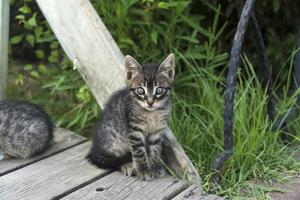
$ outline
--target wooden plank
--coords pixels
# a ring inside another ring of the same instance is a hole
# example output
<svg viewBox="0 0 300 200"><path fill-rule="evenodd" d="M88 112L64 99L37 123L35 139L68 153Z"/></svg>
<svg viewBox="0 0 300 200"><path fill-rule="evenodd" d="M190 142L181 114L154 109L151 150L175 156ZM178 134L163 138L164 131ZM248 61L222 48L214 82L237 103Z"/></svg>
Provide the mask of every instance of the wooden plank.
<svg viewBox="0 0 300 200"><path fill-rule="evenodd" d="M36 0L39 6L64 50L70 58L75 64L84 79L91 90L100 106L103 106L106 99L113 92L125 86L123 75L124 72L123 67L123 55L105 26L89 1L90 0L50 0Z"/></svg>
<svg viewBox="0 0 300 200"><path fill-rule="evenodd" d="M0 177L0 200L23 199L32 199L36 200L51 199L83 186L91 181L109 173L107 170L100 169L90 164L85 158L90 146L90 142L86 142L62 152L27 166L23 168Z"/></svg>
<svg viewBox="0 0 300 200"><path fill-rule="evenodd" d="M9 0L1 0L0 3L0 100L5 99L6 95L7 86L8 66L8 51L9 31Z"/></svg>
<svg viewBox="0 0 300 200"><path fill-rule="evenodd" d="M156 179L147 182L138 180L134 177L130 177L122 175L121 172L116 171L100 179L95 182L80 189L64 197L63 200L77 200L81 199L90 200L94 199L127 200L138 200L142 199L144 200L153 199L157 200L162 199L169 199L171 198L186 188L187 186L186 184L179 180L169 176L165 178Z"/></svg>
<svg viewBox="0 0 300 200"><path fill-rule="evenodd" d="M288 182L284 183L277 183L275 182L270 185L266 186L271 188L275 191L270 192L269 195L270 196L272 200L299 200L300 198L300 176L295 176L293 177L288 177L286 181Z"/></svg>
<svg viewBox="0 0 300 200"><path fill-rule="evenodd" d="M65 129L60 128L56 128L54 132L54 144L44 153L35 157L27 159L18 159L0 160L0 176L1 176L10 172L16 170L29 164L33 163L51 155L58 153L73 146L81 143L87 140L83 137Z"/></svg>
<svg viewBox="0 0 300 200"><path fill-rule="evenodd" d="M173 200L225 200L225 198L214 195L209 195L204 192L200 187L193 185L195 186L190 186L190 187L183 191L172 199Z"/></svg>

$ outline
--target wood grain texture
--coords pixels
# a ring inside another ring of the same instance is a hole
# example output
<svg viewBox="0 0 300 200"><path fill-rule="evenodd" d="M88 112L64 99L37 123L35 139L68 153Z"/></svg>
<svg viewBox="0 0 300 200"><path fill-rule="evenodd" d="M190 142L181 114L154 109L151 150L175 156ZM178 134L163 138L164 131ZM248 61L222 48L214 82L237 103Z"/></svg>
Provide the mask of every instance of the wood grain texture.
<svg viewBox="0 0 300 200"><path fill-rule="evenodd" d="M187 186L186 184L179 180L169 176L165 178L157 179L147 182L138 180L134 177L125 176L120 172L116 171L100 179L93 183L74 192L63 198L63 200L77 200L81 199L88 200L96 199L123 200L139 200L141 199L146 200L153 199L157 200L162 199L169 199L171 198L186 188Z"/></svg>
<svg viewBox="0 0 300 200"><path fill-rule="evenodd" d="M214 195L205 194L201 188L197 186L190 186L190 187L180 193L171 200L225 200L225 198Z"/></svg>
<svg viewBox="0 0 300 200"><path fill-rule="evenodd" d="M0 100L6 98L7 83L8 69L8 49L9 29L9 0L1 0L0 3Z"/></svg>
<svg viewBox="0 0 300 200"><path fill-rule="evenodd" d="M29 164L40 160L51 155L58 153L66 149L83 142L87 139L83 137L65 129L60 128L56 128L54 132L54 141L51 147L45 152L32 158L26 159L18 159L0 160L0 176L1 176L10 172L16 170Z"/></svg>
<svg viewBox="0 0 300 200"><path fill-rule="evenodd" d="M60 43L63 48L72 61L75 62L76 67L91 90L100 106L102 107L107 97L113 92L125 86L123 75L123 61L124 57L110 34L93 7L89 1L90 0L50 0L36 0L39 6L47 20Z"/></svg>
<svg viewBox="0 0 300 200"><path fill-rule="evenodd" d="M72 148L47 158L5 175L0 178L0 199L3 200L22 199L39 200L56 198L56 197L88 182L93 179L103 176L109 172L106 170L100 169L90 164L85 158L90 146L90 142L86 142Z"/></svg>

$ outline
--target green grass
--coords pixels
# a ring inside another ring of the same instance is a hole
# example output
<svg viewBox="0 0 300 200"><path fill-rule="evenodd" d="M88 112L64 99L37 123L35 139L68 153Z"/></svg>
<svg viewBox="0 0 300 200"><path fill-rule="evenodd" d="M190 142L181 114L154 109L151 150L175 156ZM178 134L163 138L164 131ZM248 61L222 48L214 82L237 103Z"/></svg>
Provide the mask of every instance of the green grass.
<svg viewBox="0 0 300 200"><path fill-rule="evenodd" d="M175 0L157 1L147 0L139 1L135 0L113 1L108 0L98 1L92 0L92 2L124 54L131 54L141 62L160 61L170 52L174 52L177 58L176 75L173 96L173 110L170 120L170 126L199 171L206 191L234 199L266 199L271 188L257 184L259 182L265 184L275 180L284 182L284 177L290 174L300 173L300 164L290 156L298 150L299 138L297 131L300 127L299 121L300 117L292 118L289 122L292 141L290 145L284 145L280 139L280 133L271 131L272 124L268 121L266 111L267 100L266 89L261 87L254 71L255 66L250 65L252 60L244 55L238 73L236 87L234 113L234 154L224 165L222 169L222 181L220 186L213 185L211 179L213 174L212 163L216 155L223 151L223 124L224 94L226 71L229 58L222 48L221 36L233 32L227 29L227 25L219 22L223 14L220 7L213 7L205 1L200 1L196 4L211 14L207 16L192 12L192 4L196 1L184 0ZM12 61L10 74L9 97L15 99L26 99L41 105L45 108L57 125L70 129L82 135L89 136L100 110L90 92L78 73L72 69L72 64L65 59L61 62L43 63L45 59L27 66ZM291 86L293 82L291 73L295 49L282 67L276 66L276 71L281 71L275 79L275 86L278 114L286 113L295 103L295 98L299 91L290 95ZM42 25L51 37L51 42L57 43L53 35L44 22L38 21L37 28ZM278 51L283 52L280 45L268 47L268 52ZM41 43L41 47L46 46L45 52L49 52L45 43ZM16 43L12 51L16 51L19 47ZM282 82L283 77L287 77L287 82ZM33 0L23 2L28 3L34 4Z"/></svg>
<svg viewBox="0 0 300 200"><path fill-rule="evenodd" d="M224 165L222 172L222 181L220 186L215 186L212 182L212 163L217 153L223 151L223 117L224 99L223 95L224 81L224 74L214 72L210 69L205 69L193 64L193 61L185 60L188 69L177 77L175 87L175 92L173 96L173 112L170 122L172 129L192 160L197 167L204 181L204 186L207 191L227 196L231 199L245 197L257 199L267 199L267 193L273 189L255 183L255 182L282 181L287 174L297 173L300 169L300 163L295 160L291 157L291 149L297 148L297 145L284 145L280 138L280 132L273 132L271 129L272 125L268 120L266 112L267 99L266 90L260 86L259 81L249 61L245 57L244 64L246 74L238 73L236 88L234 112L234 154ZM295 95L288 97L283 95L284 98L279 107L285 111L295 104ZM294 141L299 141L296 130L299 130L299 116L298 118L289 121L290 128ZM290 81L282 88L286 89L290 87Z"/></svg>

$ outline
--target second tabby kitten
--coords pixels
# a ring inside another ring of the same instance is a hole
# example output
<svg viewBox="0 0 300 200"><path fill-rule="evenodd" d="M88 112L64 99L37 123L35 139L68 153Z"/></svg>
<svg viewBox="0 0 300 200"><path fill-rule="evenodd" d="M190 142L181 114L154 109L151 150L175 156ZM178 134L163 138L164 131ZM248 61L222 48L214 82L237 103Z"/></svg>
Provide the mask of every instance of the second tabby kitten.
<svg viewBox="0 0 300 200"><path fill-rule="evenodd" d="M88 157L92 163L104 168L121 168L126 175L134 174L142 180L149 180L156 177L160 177L164 176L166 172L162 160L162 137L168 129L167 119L171 110L170 91L174 78L175 73L174 69L175 65L174 55L170 54L161 64L150 64L140 65L135 59L130 56L125 56L125 71L127 87L113 94L103 110L101 118L97 125L96 132L93 138L93 145Z"/></svg>
<svg viewBox="0 0 300 200"><path fill-rule="evenodd" d="M47 149L50 145L53 136L52 133L52 128L53 126L47 113L37 106L31 103L23 101L15 101L1 100L0 103L0 160L7 157L28 158L42 152Z"/></svg>

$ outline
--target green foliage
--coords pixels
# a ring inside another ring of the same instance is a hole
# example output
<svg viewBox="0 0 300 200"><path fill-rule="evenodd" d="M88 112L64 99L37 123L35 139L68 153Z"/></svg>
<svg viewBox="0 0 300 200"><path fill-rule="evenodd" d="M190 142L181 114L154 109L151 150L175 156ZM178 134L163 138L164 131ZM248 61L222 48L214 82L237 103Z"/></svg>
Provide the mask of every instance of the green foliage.
<svg viewBox="0 0 300 200"><path fill-rule="evenodd" d="M226 23L220 28L218 22L220 14L220 7L216 8L216 14L212 16L213 24L208 27L202 27L202 22L205 17L199 14L190 14L192 0L186 0L174 1L176 0L160 1L145 0L141 1L134 0L114 1L107 0L99 1L92 1L92 2L105 23L108 27L117 43L124 53L134 55L139 61L148 62L159 61L170 52L178 49L185 57L192 58L200 62L202 67L207 63L201 62L205 58L212 56L216 53L215 43L227 24Z"/></svg>
<svg viewBox="0 0 300 200"><path fill-rule="evenodd" d="M49 26L42 15L39 11L34 0L26 0L24 1L11 1L13 19L12 30L10 38L10 54L13 60L12 65L17 67L11 72L16 75L10 79L11 86L9 91L11 98L26 99L41 104L51 115L57 126L61 126L79 131L84 135L89 135L90 129L93 125L98 114L99 110L95 101L78 73L72 69L72 64L64 53Z"/></svg>
<svg viewBox="0 0 300 200"><path fill-rule="evenodd" d="M281 136L280 132L274 132L266 114L267 96L267 90L260 87L260 82L255 73L253 67L246 56L242 65L246 68L246 73L238 72L237 84L235 96L234 117L234 154L225 164L222 170L222 181L219 187L211 184L213 172L212 165L214 159L217 154L223 151L223 120L224 98L220 85L223 85L224 75L216 73L210 68L206 69L200 67L195 64L194 60L185 58L178 53L183 58L188 70L178 75L175 81L175 92L173 95L173 113L170 122L171 128L188 153L190 158L192 158L204 180L204 185L207 190L222 195L226 195L231 199L237 196L241 198L267 199L268 195L267 192L275 190L268 186L268 181L272 180L283 181L285 176L289 174L297 174L300 169L299 162L294 159L291 155L291 151L295 152L299 151L299 146L288 147L281 142ZM291 109L296 103L296 95L299 91L290 97L286 95L278 109L278 115ZM289 122L292 137L297 144L299 140L299 117ZM284 85L285 88L289 89L291 83L288 79ZM292 65L293 60L289 58L290 70ZM260 185L264 182L264 186Z"/></svg>
<svg viewBox="0 0 300 200"><path fill-rule="evenodd" d="M242 1L172 0L90 0L113 36L123 53L132 55L142 62L156 62L162 60L169 52L175 52L177 60L176 75L173 97L173 111L170 121L172 129L198 169L204 181L204 186L207 191L227 196L231 199L237 196L258 199L265 199L270 188L257 185L255 181L266 182L273 180L282 180L284 174L299 173L300 165L290 156L290 152L297 150L293 145L285 146L279 139L281 133L271 131L271 124L267 121L266 108L267 97L265 88L261 88L254 69L256 65L255 60L244 56L241 64L243 73L238 73L235 103L234 132L234 154L225 164L222 172L223 176L221 186L216 186L211 183L212 172L212 162L216 154L223 150L223 97L226 67L228 62L228 52L241 8ZM63 52L50 28L33 0L16 1L12 0L12 18L10 44L10 54L13 61L10 74L9 94L11 98L27 99L43 106L50 114L58 126L69 128L88 137L99 113L99 109L87 86L77 72L72 69L72 64ZM292 82L291 69L295 52L295 34L280 31L281 26L290 29L296 22L290 19L297 14L297 7L292 4L282 6L282 1L268 1L257 2L256 8L259 18L266 36L268 55L274 66L278 93L276 97L280 104L276 107L279 114L286 113L295 103L295 93L290 96ZM295 133L299 128L299 116L291 121L291 133ZM246 41L249 57L255 58L251 40ZM271 13L276 13L276 23L270 23ZM292 136L295 143L300 140L298 134Z"/></svg>
<svg viewBox="0 0 300 200"><path fill-rule="evenodd" d="M13 22L12 27L13 31L10 40L10 52L11 56L17 60L20 59L19 54L22 53L18 50L21 46L24 50L30 49L25 55L27 60L29 56L31 60L42 61L46 62L47 61L58 64L61 61L58 55L63 55L63 53L59 46L57 41L49 26L41 14L38 15L38 10L34 8L37 6L33 0L28 0L24 1L11 1L12 8L17 8L12 10L13 15Z"/></svg>

